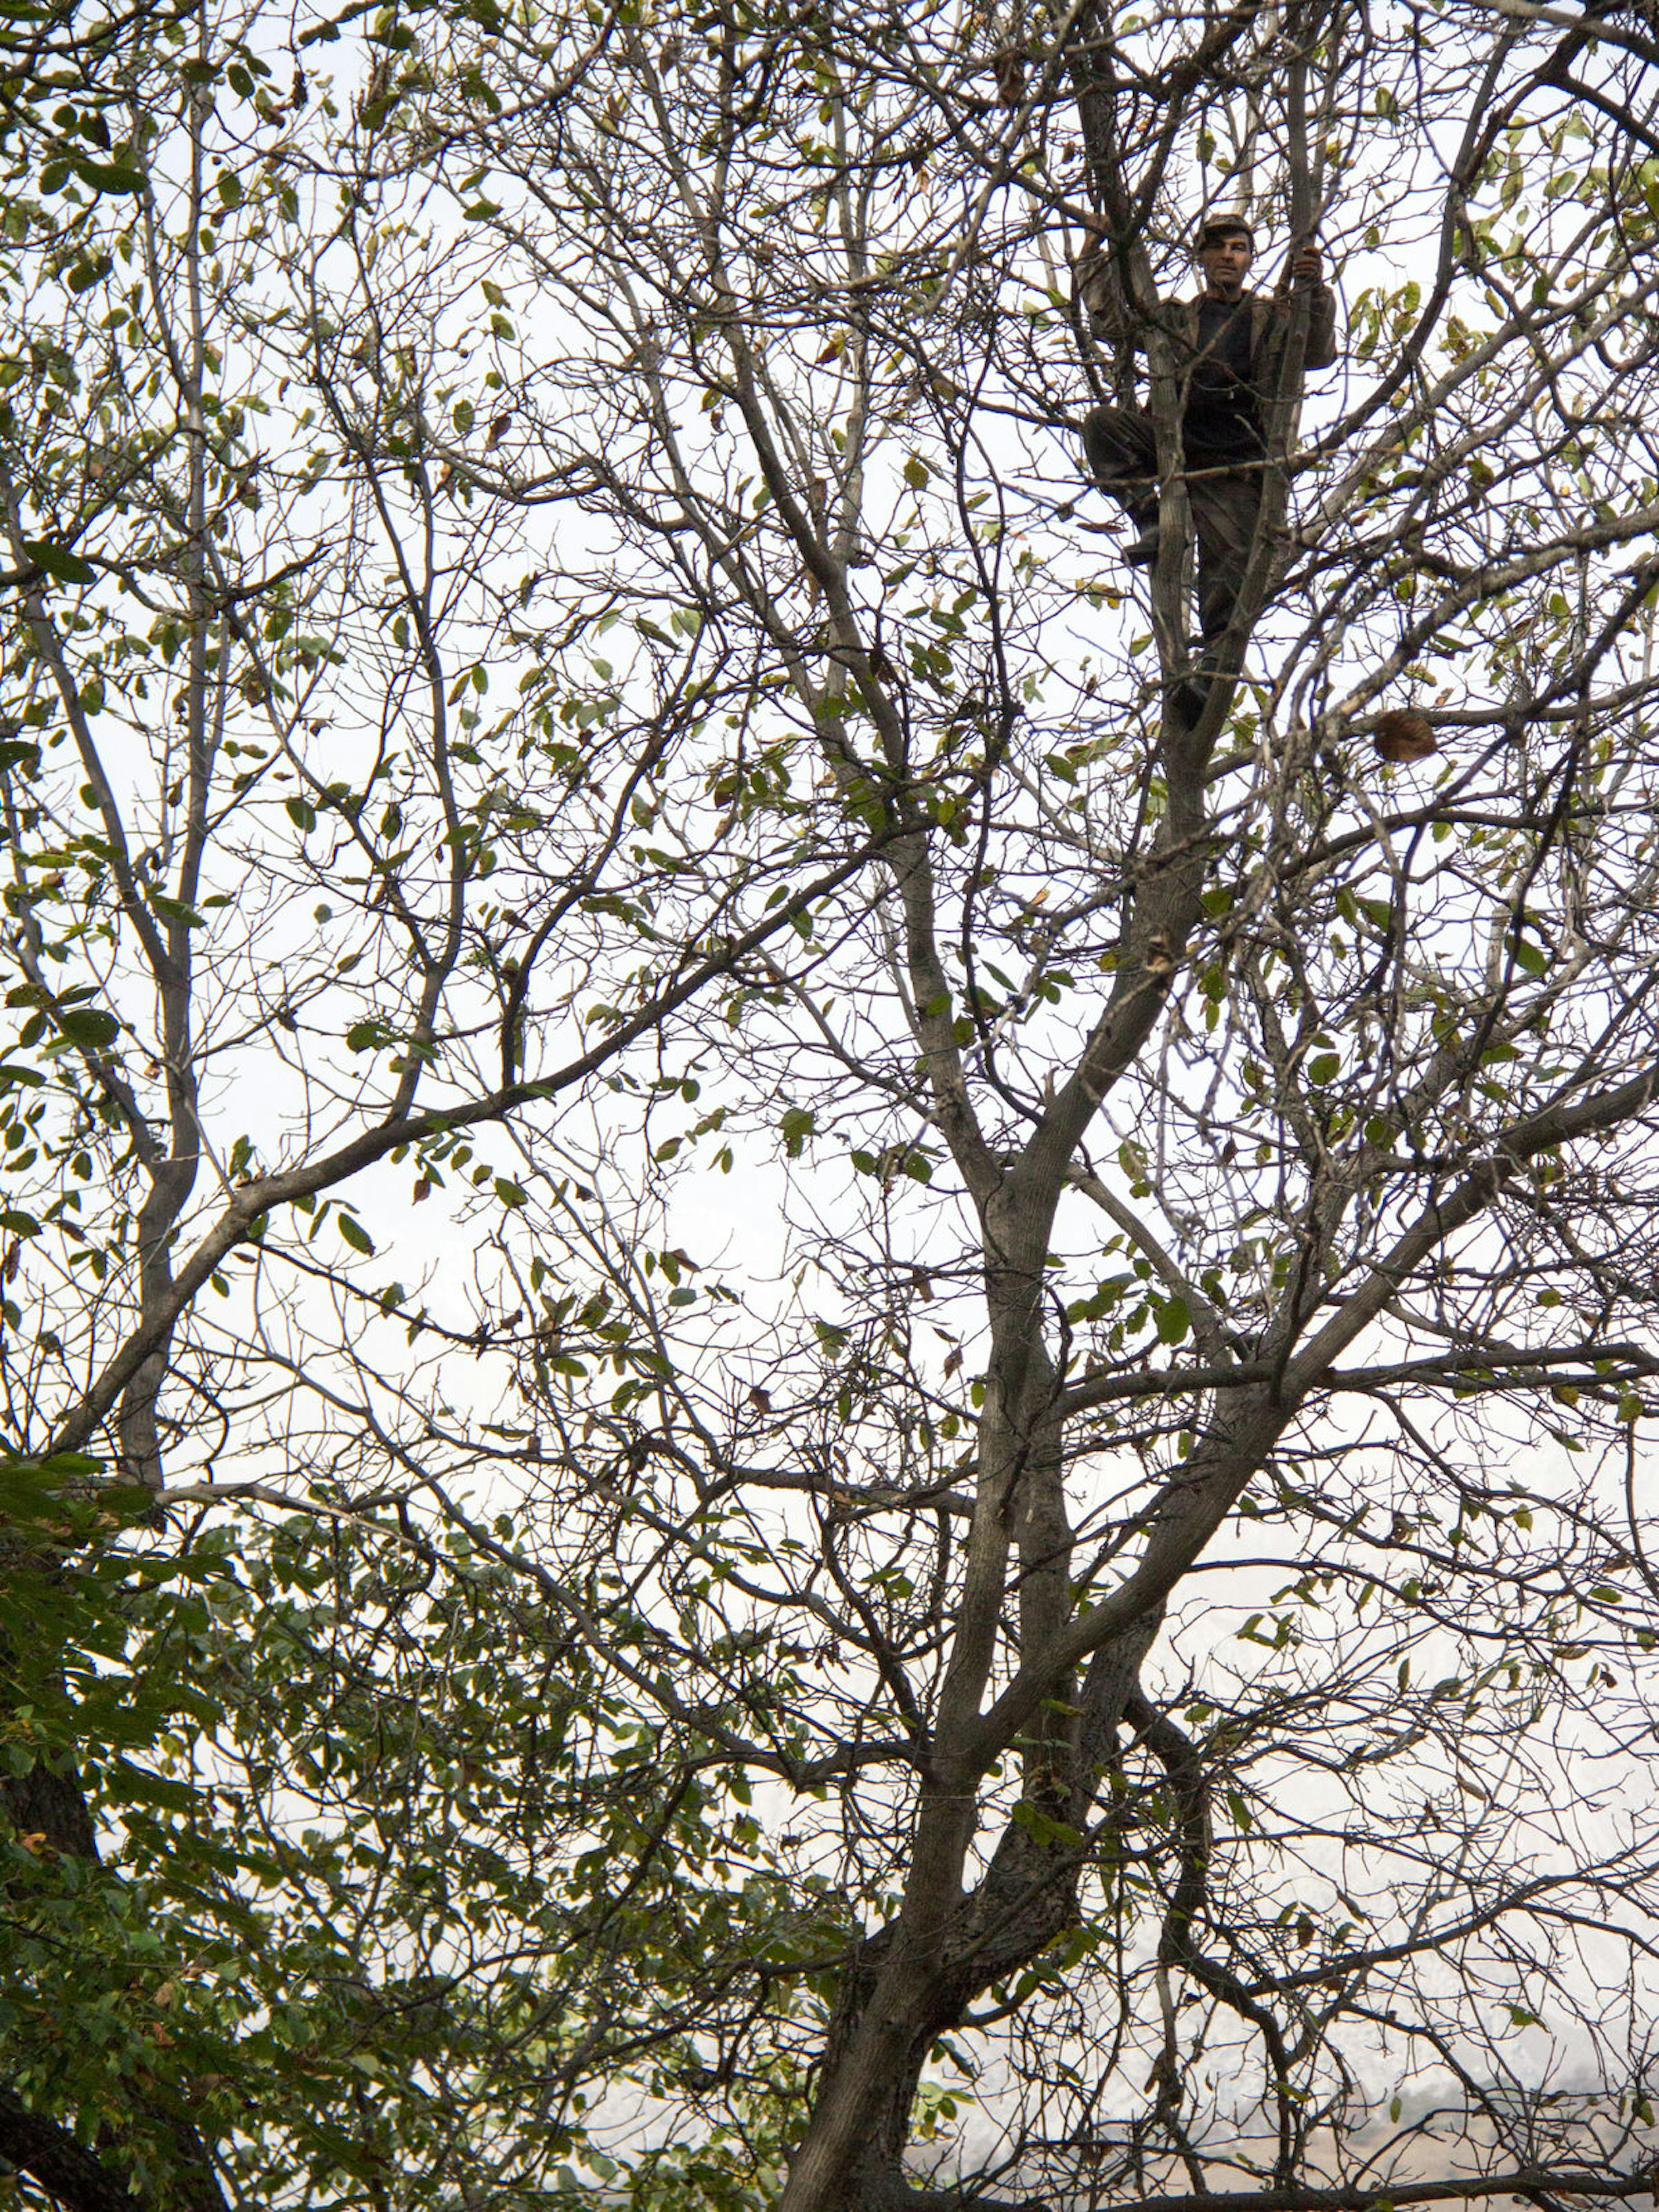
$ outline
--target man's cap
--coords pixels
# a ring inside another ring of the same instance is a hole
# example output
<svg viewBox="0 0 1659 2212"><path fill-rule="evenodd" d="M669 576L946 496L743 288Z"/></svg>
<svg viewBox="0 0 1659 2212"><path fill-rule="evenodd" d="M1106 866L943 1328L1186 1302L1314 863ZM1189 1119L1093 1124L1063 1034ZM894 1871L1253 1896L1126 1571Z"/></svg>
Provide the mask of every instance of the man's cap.
<svg viewBox="0 0 1659 2212"><path fill-rule="evenodd" d="M1253 226L1244 218L1234 214L1215 213L1204 217L1199 225L1196 243L1200 248L1224 236L1243 234L1254 252L1255 240Z"/></svg>

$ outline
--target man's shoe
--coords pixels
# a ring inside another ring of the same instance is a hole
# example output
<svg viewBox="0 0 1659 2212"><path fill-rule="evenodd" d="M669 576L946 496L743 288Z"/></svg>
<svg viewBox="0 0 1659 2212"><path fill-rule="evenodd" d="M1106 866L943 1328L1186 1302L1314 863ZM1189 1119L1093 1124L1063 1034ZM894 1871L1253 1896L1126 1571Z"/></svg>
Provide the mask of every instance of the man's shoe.
<svg viewBox="0 0 1659 2212"><path fill-rule="evenodd" d="M1150 566L1156 561L1160 549L1161 538L1159 526L1154 522L1142 530L1138 537L1124 547L1123 558L1127 565L1138 567Z"/></svg>
<svg viewBox="0 0 1659 2212"><path fill-rule="evenodd" d="M1178 682L1169 694L1176 718L1189 730L1197 725L1208 702L1211 685L1208 677L1188 677Z"/></svg>

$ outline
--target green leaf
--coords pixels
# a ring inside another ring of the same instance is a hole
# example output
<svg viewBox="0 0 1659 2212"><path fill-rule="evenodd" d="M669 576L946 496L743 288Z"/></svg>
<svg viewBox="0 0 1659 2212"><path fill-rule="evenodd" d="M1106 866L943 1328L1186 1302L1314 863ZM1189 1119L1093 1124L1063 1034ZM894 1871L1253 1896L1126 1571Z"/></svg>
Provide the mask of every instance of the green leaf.
<svg viewBox="0 0 1659 2212"><path fill-rule="evenodd" d="M76 175L97 192L140 194L146 190L147 180L143 172L124 165L76 160L73 165Z"/></svg>
<svg viewBox="0 0 1659 2212"><path fill-rule="evenodd" d="M97 572L88 562L66 547L48 541L31 539L25 541L25 550L33 562L55 580L76 584L87 584L95 581Z"/></svg>
<svg viewBox="0 0 1659 2212"><path fill-rule="evenodd" d="M1039 1844L1072 1850L1080 1849L1085 1839L1077 1829L1054 1819L1037 1805L1028 1801L1022 1801L1014 1807L1012 1816L1015 1824L1030 1834Z"/></svg>
<svg viewBox="0 0 1659 2212"><path fill-rule="evenodd" d="M117 1018L101 1008L81 1006L64 1010L55 1017L59 1032L72 1043L85 1049L104 1050L112 1044L120 1034L120 1024Z"/></svg>
<svg viewBox="0 0 1659 2212"><path fill-rule="evenodd" d="M927 465L918 457L912 455L904 464L902 473L905 483L914 489L919 490L926 486L930 478L930 471Z"/></svg>
<svg viewBox="0 0 1659 2212"><path fill-rule="evenodd" d="M1525 940L1518 939L1513 942L1513 953L1516 964L1533 977L1540 977L1545 974L1547 965L1547 957L1540 948Z"/></svg>
<svg viewBox="0 0 1659 2212"><path fill-rule="evenodd" d="M787 1155L792 1158L800 1157L806 1137L815 1133L815 1117L811 1110L797 1107L786 1110L779 1125L785 1139Z"/></svg>
<svg viewBox="0 0 1659 2212"><path fill-rule="evenodd" d="M187 903L158 892L151 892L149 903L164 920L190 927L204 927L204 917Z"/></svg>
<svg viewBox="0 0 1659 2212"><path fill-rule="evenodd" d="M337 1208L336 1218L337 1227L343 1240L353 1249L366 1255L373 1255L375 1248L368 1234L352 1216Z"/></svg>
<svg viewBox="0 0 1659 2212"><path fill-rule="evenodd" d="M1164 1302L1158 1306L1156 1316L1157 1334L1161 1341L1173 1346L1182 1343L1190 1330L1190 1312L1186 1301L1177 1295Z"/></svg>

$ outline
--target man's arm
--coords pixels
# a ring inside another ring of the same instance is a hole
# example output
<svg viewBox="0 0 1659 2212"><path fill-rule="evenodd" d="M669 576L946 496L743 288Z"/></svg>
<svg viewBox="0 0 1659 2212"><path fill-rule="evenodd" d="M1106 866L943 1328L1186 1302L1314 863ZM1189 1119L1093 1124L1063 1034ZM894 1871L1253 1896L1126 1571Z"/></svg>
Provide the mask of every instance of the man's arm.
<svg viewBox="0 0 1659 2212"><path fill-rule="evenodd" d="M1145 331L1129 313L1119 273L1109 257L1100 233L1091 232L1074 264L1074 278L1091 333L1097 343L1114 348L1125 340L1136 350L1145 349Z"/></svg>
<svg viewBox="0 0 1659 2212"><path fill-rule="evenodd" d="M1305 244L1295 250L1289 272L1289 283L1296 289L1310 288L1310 314L1304 356L1304 368L1310 371L1333 366L1339 357L1335 333L1336 310L1334 295L1322 281L1322 264L1318 248Z"/></svg>

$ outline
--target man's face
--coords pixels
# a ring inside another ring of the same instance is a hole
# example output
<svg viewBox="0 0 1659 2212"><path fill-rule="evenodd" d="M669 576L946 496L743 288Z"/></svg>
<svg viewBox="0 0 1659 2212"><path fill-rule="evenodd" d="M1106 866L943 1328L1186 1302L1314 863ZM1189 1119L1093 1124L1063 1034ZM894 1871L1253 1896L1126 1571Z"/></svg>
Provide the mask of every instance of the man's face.
<svg viewBox="0 0 1659 2212"><path fill-rule="evenodd" d="M1210 291L1228 297L1240 291L1254 254L1249 238L1242 233L1224 233L1206 238L1198 249L1197 258Z"/></svg>

